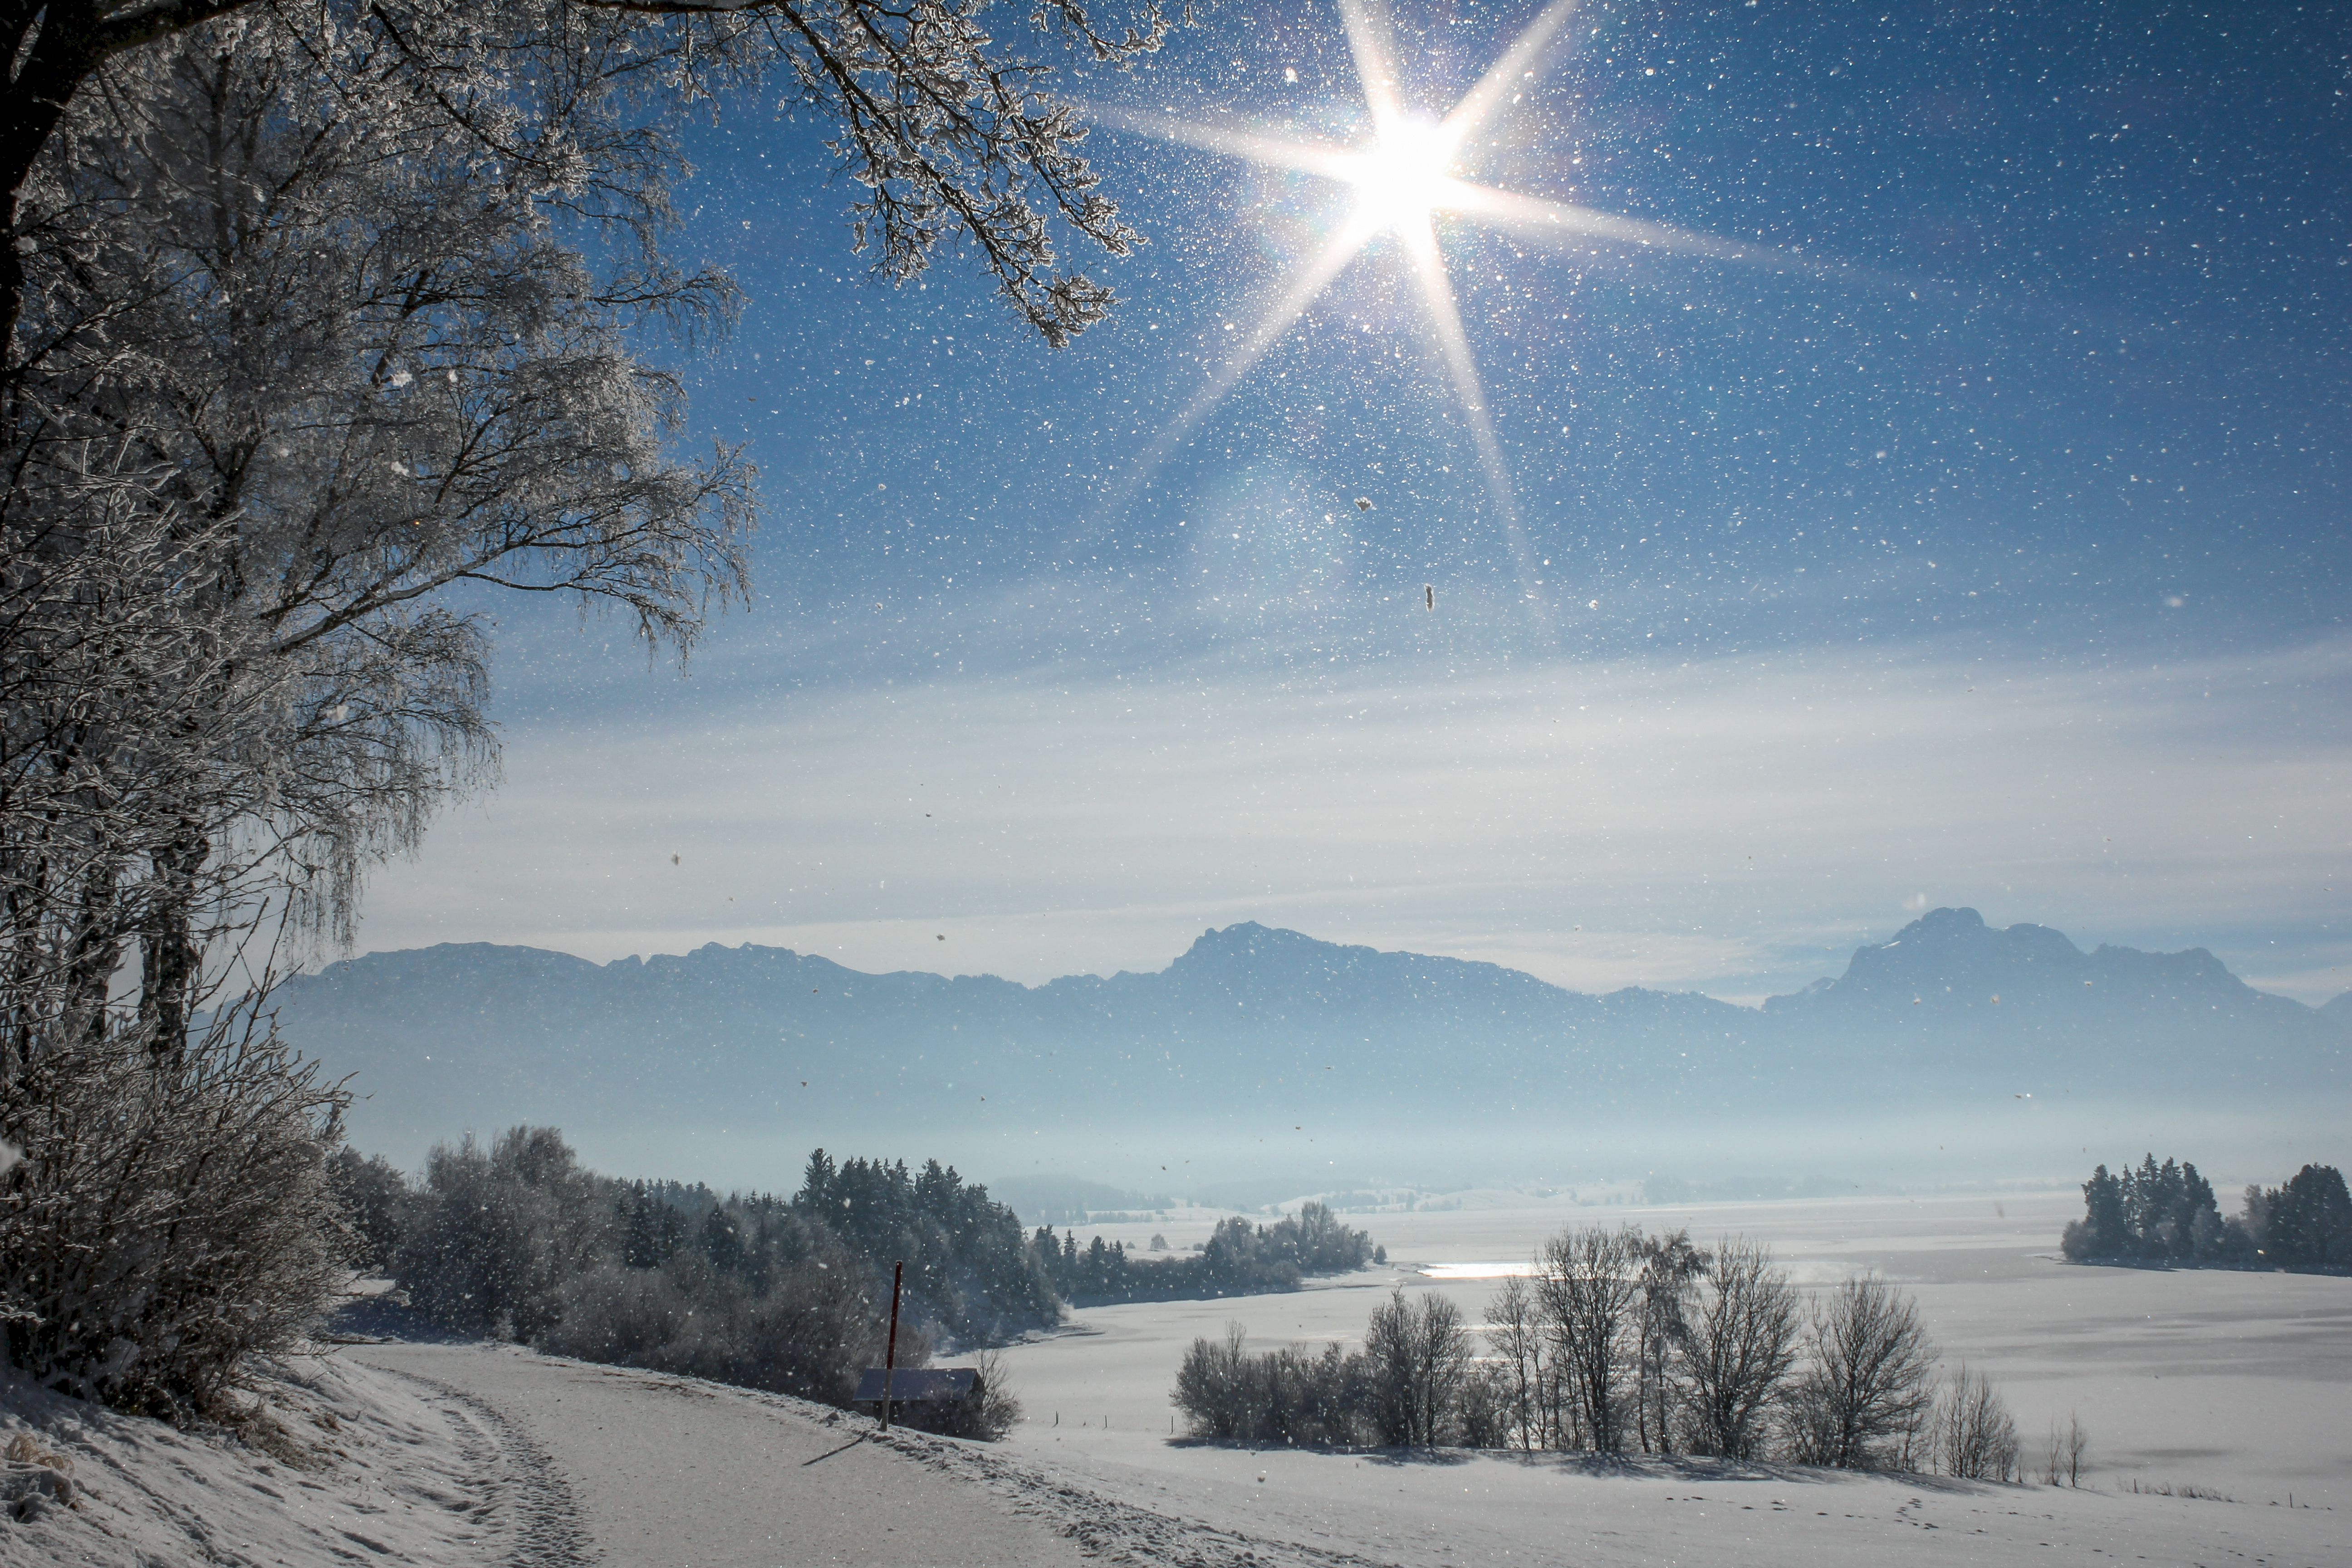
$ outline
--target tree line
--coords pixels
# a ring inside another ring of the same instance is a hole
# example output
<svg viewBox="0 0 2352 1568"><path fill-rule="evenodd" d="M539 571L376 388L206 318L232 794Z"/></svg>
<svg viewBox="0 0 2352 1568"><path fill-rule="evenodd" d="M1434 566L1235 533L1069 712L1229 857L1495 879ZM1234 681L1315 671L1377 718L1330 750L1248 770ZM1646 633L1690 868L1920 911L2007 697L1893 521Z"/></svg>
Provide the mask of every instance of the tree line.
<svg viewBox="0 0 2352 1568"><path fill-rule="evenodd" d="M1087 129L1055 68L1132 62L1160 46L1171 22L1150 0L1105 10L1066 0L983 31L968 5L666 0L4 1L6 92L0 95L0 1345L13 1368L68 1392L179 1419L214 1412L246 1357L294 1343L340 1282L337 1208L325 1177L348 1097L276 1037L268 998L286 968L352 938L366 876L498 767L488 703L498 594L549 595L610 614L649 649L687 654L714 605L744 601L757 478L739 449L685 444L686 384L655 337L698 346L726 332L742 298L731 278L668 255L687 117L740 94L826 121L853 196L854 239L885 279L905 282L965 238L1014 312L1055 345L1103 318L1110 295L1057 255L1056 236L1118 254L1134 239L1078 151Z"/></svg>
<svg viewBox="0 0 2352 1568"><path fill-rule="evenodd" d="M1384 1255L1366 1232L1347 1226L1327 1205L1310 1200L1295 1215L1261 1226L1237 1215L1219 1222L1199 1252L1162 1258L1135 1256L1119 1242L1108 1243L1098 1235L1083 1249L1067 1230L1057 1239L1050 1226L1040 1226L1031 1239L1032 1251L1066 1300L1086 1305L1150 1300L1199 1299L1297 1289L1304 1277L1352 1271Z"/></svg>
<svg viewBox="0 0 2352 1568"><path fill-rule="evenodd" d="M484 1143L469 1136L435 1148L414 1183L384 1160L340 1152L331 1173L350 1219L356 1262L386 1271L418 1314L449 1331L524 1341L554 1354L677 1372L846 1405L860 1369L883 1363L893 1263L906 1262L898 1363L920 1367L940 1340L971 1348L1059 1320L1063 1305L1013 1214L950 1168L812 1154L794 1194L716 1194L700 1184L616 1180L584 1169L556 1129L516 1127Z"/></svg>
<svg viewBox="0 0 2352 1568"><path fill-rule="evenodd" d="M881 1363L893 1265L905 1263L899 1362L922 1366L936 1343L981 1348L1061 1321L1066 1299L1128 1300L1297 1289L1302 1275L1361 1267L1371 1244L1318 1203L1267 1226L1228 1218L1200 1254L1157 1263L1135 1260L1098 1238L1086 1250L1044 1228L1031 1237L1012 1210L950 1167L811 1153L794 1194L716 1193L702 1184L609 1178L584 1168L557 1129L517 1126L483 1143L470 1135L433 1149L415 1181L386 1161L341 1149L328 1163L329 1184L344 1217L350 1261L390 1276L414 1311L449 1331L525 1342L553 1353L682 1373L844 1405L862 1368Z"/></svg>
<svg viewBox="0 0 2352 1568"><path fill-rule="evenodd" d="M1931 1469L1972 1479L2010 1479L2020 1475L2021 1444L2014 1421L1990 1379L1963 1366L1939 1379L1937 1352L1909 1296L1874 1278L1850 1279L1809 1303L1763 1246L1735 1237L1701 1250L1682 1231L1654 1237L1632 1227L1570 1229L1546 1243L1528 1276L1507 1279L1489 1304L1484 1331L1470 1329L1451 1300L1433 1290L1408 1299L1401 1287L1372 1312L1358 1348L1286 1346L1253 1353L1238 1323L1222 1339L1197 1338L1181 1363L1171 1397L1197 1439L1255 1444L1436 1446L1773 1458L1847 1468ZM2078 1472L2084 1444L2078 1426L2070 1440L2053 1433L2044 1477Z"/></svg>
<svg viewBox="0 0 2352 1568"><path fill-rule="evenodd" d="M2252 1268L2327 1269L2352 1268L2352 1197L2342 1173L2332 1166L2307 1163L2281 1187L2247 1186L2237 1215L2223 1216L2213 1188L2192 1163L2168 1159L2159 1166L2149 1152L2137 1169L2126 1166L2114 1174L2101 1163L2083 1186L2085 1215L2066 1225L2061 1238L2062 1254L2071 1261Z"/></svg>

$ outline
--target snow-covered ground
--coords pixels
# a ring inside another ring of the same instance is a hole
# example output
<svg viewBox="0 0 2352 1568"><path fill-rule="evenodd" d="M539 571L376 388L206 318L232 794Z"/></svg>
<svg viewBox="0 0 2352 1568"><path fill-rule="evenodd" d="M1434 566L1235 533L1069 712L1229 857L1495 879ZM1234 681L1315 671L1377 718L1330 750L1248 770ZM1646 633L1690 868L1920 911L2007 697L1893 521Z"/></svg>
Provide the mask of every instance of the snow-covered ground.
<svg viewBox="0 0 2352 1568"><path fill-rule="evenodd" d="M1364 1219L1392 1264L1290 1295L1094 1309L1076 1314L1068 1331L1009 1351L1006 1367L1032 1414L1009 1444L1112 1497L1255 1535L1317 1542L1395 1562L1885 1561L1904 1543L1983 1530L1970 1559L1992 1562L2011 1549L2039 1563L2055 1550L2157 1562L2352 1562L2352 1279L2304 1276L2080 1268L2055 1261L2053 1237L2081 1202L2071 1193L1932 1199L1859 1199L1633 1209L1521 1203ZM1986 1369L2000 1384L2030 1444L2052 1423L2077 1413L2093 1436L2091 1489L2074 1493L1762 1469L1744 1479L1703 1466L1635 1465L1613 1471L1550 1458L1458 1457L1433 1463L1300 1453L1245 1454L1172 1444L1168 1389L1185 1344L1238 1320L1260 1343L1353 1338L1377 1298L1394 1284L1450 1293L1476 1323L1500 1269L1520 1263L1563 1225L1622 1220L1710 1237L1736 1230L1766 1239L1801 1281L1821 1284L1872 1268L1914 1290L1947 1357ZM2229 1502L2133 1494L2133 1485L2217 1491ZM1152 1225L1105 1228L1132 1245L1148 1240Z"/></svg>
<svg viewBox="0 0 2352 1568"><path fill-rule="evenodd" d="M378 1561L461 1565L514 1559L544 1489L504 1435L475 1411L453 1416L404 1380L328 1355L297 1357L257 1376L246 1400L258 1415L238 1431L188 1432L47 1394L14 1377L0 1386L0 1443L45 1458L7 1464L9 1509L0 1514L0 1564L142 1568L178 1563L312 1564ZM66 1488L36 1471L70 1472Z"/></svg>
<svg viewBox="0 0 2352 1568"><path fill-rule="evenodd" d="M822 1563L952 1563L975 1568L1072 1568L1087 1559L1083 1542L1147 1544L1173 1527L1085 1496L1063 1497L1027 1469L1010 1481L965 1445L904 1432L877 1441L867 1422L810 1404L707 1383L537 1355L511 1345L384 1342L298 1357L255 1378L247 1399L266 1416L238 1431L185 1432L40 1393L18 1381L0 1391L0 1448L37 1457L5 1462L11 1507L0 1511L0 1565L154 1568L178 1564L296 1565L383 1562L466 1568L601 1563L605 1568Z"/></svg>

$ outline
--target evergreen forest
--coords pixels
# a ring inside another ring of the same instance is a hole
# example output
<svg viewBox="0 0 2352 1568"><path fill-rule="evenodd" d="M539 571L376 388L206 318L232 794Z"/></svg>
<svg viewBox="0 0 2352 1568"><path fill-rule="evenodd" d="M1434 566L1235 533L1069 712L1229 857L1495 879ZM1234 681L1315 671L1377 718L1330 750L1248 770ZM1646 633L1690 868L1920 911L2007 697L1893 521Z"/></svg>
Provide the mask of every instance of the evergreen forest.
<svg viewBox="0 0 2352 1568"><path fill-rule="evenodd" d="M2194 1164L2168 1158L2160 1166L2149 1152L2137 1169L2126 1165L2116 1173L2101 1163L2084 1185L2084 1218L2068 1224L2061 1238L2062 1252L2072 1262L2330 1271L2352 1268L2352 1199L2342 1173L2333 1166L2307 1163L2281 1187L2247 1186L2237 1215L2223 1216L2213 1187Z"/></svg>
<svg viewBox="0 0 2352 1568"><path fill-rule="evenodd" d="M1064 1298L1079 1306L1147 1300L1198 1299L1296 1289L1304 1277L1349 1272L1386 1258L1366 1232L1347 1227L1325 1204L1308 1201L1297 1215L1260 1226L1237 1215L1221 1221L1199 1252L1160 1258L1131 1255L1121 1242L1108 1243L1098 1235L1083 1249L1068 1230L1057 1240L1051 1227L1041 1226L1031 1238L1031 1250Z"/></svg>

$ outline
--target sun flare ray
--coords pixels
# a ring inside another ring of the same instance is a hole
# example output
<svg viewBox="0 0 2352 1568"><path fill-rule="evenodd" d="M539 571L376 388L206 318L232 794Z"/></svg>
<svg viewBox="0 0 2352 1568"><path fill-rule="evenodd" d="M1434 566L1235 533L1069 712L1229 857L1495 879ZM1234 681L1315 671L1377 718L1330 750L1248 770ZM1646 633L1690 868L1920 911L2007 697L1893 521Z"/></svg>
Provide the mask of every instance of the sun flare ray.
<svg viewBox="0 0 2352 1568"><path fill-rule="evenodd" d="M1120 106L1089 106L1088 113L1098 123L1272 167L1289 169L1342 182L1352 178L1362 156L1344 148L1285 139L1260 130L1211 125Z"/></svg>
<svg viewBox="0 0 2352 1568"><path fill-rule="evenodd" d="M1292 137L1257 127L1209 125L1116 106L1097 111L1102 123L1265 166L1303 173L1352 187L1351 208L1320 247L1294 269L1257 322L1142 454L1114 503L1124 505L1379 235L1394 237L1412 277L1469 431L1526 599L1542 606L1538 569L1526 537L1509 463L1496 430L1434 221L1443 213L1549 244L1580 240L1826 276L1832 270L1780 250L1475 183L1457 167L1469 142L1482 135L1559 49L1580 0L1551 0L1442 119L1430 121L1409 113L1401 95L1385 13L1377 0L1337 0L1371 135L1349 148Z"/></svg>
<svg viewBox="0 0 2352 1568"><path fill-rule="evenodd" d="M1455 148L1487 128L1496 113L1508 102L1505 95L1537 73L1536 68L1580 5L1581 0L1555 0L1516 37L1515 41L1445 117L1444 125Z"/></svg>
<svg viewBox="0 0 2352 1568"><path fill-rule="evenodd" d="M1524 238L1555 241L1592 238L1640 248L1819 276L1853 277L1855 268L1818 264L1787 250L1747 244L1700 231L1454 180L1445 188L1443 210L1480 220Z"/></svg>
<svg viewBox="0 0 2352 1568"><path fill-rule="evenodd" d="M1502 521L1516 571L1529 597L1540 605L1542 596L1531 591L1539 583L1518 510L1515 484L1492 422L1475 362L1454 294L1451 279L1433 223L1426 221L1401 234L1444 363L1472 433L1490 493Z"/></svg>
<svg viewBox="0 0 2352 1568"><path fill-rule="evenodd" d="M1383 132L1401 117L1391 54L1385 46L1386 17L1363 0L1338 0L1350 54L1376 135Z"/></svg>
<svg viewBox="0 0 2352 1568"><path fill-rule="evenodd" d="M1225 358L1176 418L1167 426L1146 450L1120 490L1120 504L1149 481L1160 466L1299 319L1378 231L1378 225L1353 219L1330 237L1315 258L1291 278L1287 288L1267 309L1244 341Z"/></svg>

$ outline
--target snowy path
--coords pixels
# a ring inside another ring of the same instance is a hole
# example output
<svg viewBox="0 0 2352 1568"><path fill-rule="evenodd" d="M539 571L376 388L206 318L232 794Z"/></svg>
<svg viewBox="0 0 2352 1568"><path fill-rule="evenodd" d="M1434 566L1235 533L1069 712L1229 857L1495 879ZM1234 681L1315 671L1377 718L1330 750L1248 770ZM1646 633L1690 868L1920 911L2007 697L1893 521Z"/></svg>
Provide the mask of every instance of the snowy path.
<svg viewBox="0 0 2352 1568"><path fill-rule="evenodd" d="M924 1464L921 1450L867 1439L868 1422L810 1415L816 1407L689 1380L550 1358L496 1345L378 1344L345 1352L363 1364L414 1380L460 1423L489 1426L507 1450L506 1500L517 1513L515 1568L552 1568L588 1562L610 1568L750 1568L753 1565L855 1564L1057 1565L1085 1563L1083 1552L1042 1513L1020 1510L1000 1492Z"/></svg>

